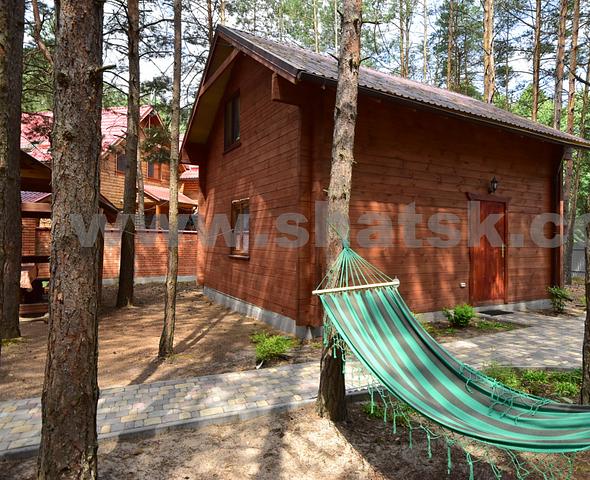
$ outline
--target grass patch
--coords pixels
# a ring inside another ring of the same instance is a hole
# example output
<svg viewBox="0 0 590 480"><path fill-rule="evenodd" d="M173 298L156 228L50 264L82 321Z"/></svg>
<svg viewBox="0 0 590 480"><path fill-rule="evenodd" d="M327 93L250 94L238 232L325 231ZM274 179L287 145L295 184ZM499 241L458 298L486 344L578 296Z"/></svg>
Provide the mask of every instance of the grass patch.
<svg viewBox="0 0 590 480"><path fill-rule="evenodd" d="M256 361L261 362L284 357L298 342L294 339L289 337L278 335L272 335L266 332L258 332L251 335L251 341L255 344L256 356Z"/></svg>
<svg viewBox="0 0 590 480"><path fill-rule="evenodd" d="M512 330L516 328L516 326L512 324L501 322L486 320L479 320L475 325L476 329L482 330L489 331L487 330L496 331L508 331Z"/></svg>
<svg viewBox="0 0 590 480"><path fill-rule="evenodd" d="M20 338L5 339L1 339L0 341L2 346L8 346L18 344L24 341L24 338L22 337L18 337Z"/></svg>
<svg viewBox="0 0 590 480"><path fill-rule="evenodd" d="M571 370L557 371L530 369L520 369L492 364L483 370L483 373L499 381L512 388L534 395L557 399L567 398L576 401L580 393L582 374L580 369Z"/></svg>

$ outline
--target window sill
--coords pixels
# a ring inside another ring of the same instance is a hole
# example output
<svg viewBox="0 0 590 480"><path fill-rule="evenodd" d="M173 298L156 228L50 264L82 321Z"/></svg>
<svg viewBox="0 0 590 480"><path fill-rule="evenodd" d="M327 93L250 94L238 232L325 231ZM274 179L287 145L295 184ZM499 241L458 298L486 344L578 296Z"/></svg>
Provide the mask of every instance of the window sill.
<svg viewBox="0 0 590 480"><path fill-rule="evenodd" d="M229 153L230 152L236 149L241 146L241 142L242 141L238 140L237 141L226 147L225 148L223 154Z"/></svg>
<svg viewBox="0 0 590 480"><path fill-rule="evenodd" d="M227 256L230 257L228 258L243 260L249 260L251 256L247 255L235 254L231 254Z"/></svg>

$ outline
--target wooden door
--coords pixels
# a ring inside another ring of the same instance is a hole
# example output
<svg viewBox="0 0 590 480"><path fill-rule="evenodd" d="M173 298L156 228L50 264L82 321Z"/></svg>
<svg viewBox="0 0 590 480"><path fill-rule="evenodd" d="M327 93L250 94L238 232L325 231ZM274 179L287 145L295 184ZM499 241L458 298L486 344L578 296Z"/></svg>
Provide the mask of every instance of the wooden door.
<svg viewBox="0 0 590 480"><path fill-rule="evenodd" d="M495 237L485 235L480 238L479 245L472 247L470 253L471 269L471 303L475 305L498 303L504 303L506 284L506 249L505 245L506 235L506 203L491 201L480 201L480 218L482 222L490 215L497 214L502 216L494 226L501 240L498 244L493 245L489 242Z"/></svg>

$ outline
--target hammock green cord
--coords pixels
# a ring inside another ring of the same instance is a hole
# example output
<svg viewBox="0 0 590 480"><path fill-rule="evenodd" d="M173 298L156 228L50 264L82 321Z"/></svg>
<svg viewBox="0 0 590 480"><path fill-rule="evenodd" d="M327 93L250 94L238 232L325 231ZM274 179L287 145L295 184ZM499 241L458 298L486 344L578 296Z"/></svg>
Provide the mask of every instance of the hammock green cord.
<svg viewBox="0 0 590 480"><path fill-rule="evenodd" d="M427 421L418 425L426 435L428 457L432 455L431 441L438 438L446 439L449 473L452 465L451 446L464 448L471 480L475 462L467 439L478 441L478 452L485 451L483 458L489 463L496 478L501 478L501 472L495 461L492 446L500 449L509 459L518 478L523 479L534 474L546 479L571 477L573 470L573 453L590 448L590 407L556 403L550 400L517 391L483 374L455 358L431 337L418 322L398 292L396 279L392 279L346 246L315 292L321 300L326 314L324 340L333 339L334 355L351 352L377 383L369 387L372 406L377 393L384 408L384 421L392 420L394 433L400 418L407 427L410 447L416 416L402 407L407 405ZM529 461L519 452L535 452L535 461ZM438 433L441 428L432 429L432 424L443 427L445 434ZM551 454L546 462L537 454Z"/></svg>

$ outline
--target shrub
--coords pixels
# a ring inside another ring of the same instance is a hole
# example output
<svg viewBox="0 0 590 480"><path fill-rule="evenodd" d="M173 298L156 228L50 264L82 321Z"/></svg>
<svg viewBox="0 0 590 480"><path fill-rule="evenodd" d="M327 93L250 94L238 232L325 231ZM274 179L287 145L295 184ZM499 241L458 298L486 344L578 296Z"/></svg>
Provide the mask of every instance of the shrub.
<svg viewBox="0 0 590 480"><path fill-rule="evenodd" d="M557 286L551 286L547 288L553 308L556 313L563 313L565 310L566 302L572 300L572 299L568 292L564 288Z"/></svg>
<svg viewBox="0 0 590 480"><path fill-rule="evenodd" d="M563 397L570 397L570 398L579 396L580 390L580 386L574 383L566 381L555 382L555 392L558 396Z"/></svg>
<svg viewBox="0 0 590 480"><path fill-rule="evenodd" d="M283 357L286 355L289 350L295 346L296 340L292 338L279 335L272 335L266 332L258 332L251 335L251 339L255 346L257 362L262 362Z"/></svg>
<svg viewBox="0 0 590 480"><path fill-rule="evenodd" d="M514 389L518 390L522 390L522 385L517 373L516 369L507 366L503 366L493 362L490 365L483 369L483 373L488 376L497 380L507 386Z"/></svg>
<svg viewBox="0 0 590 480"><path fill-rule="evenodd" d="M467 327L470 321L475 315L475 311L473 307L468 304L461 304L451 309L446 308L442 310L444 315L445 315L452 327L461 328Z"/></svg>

